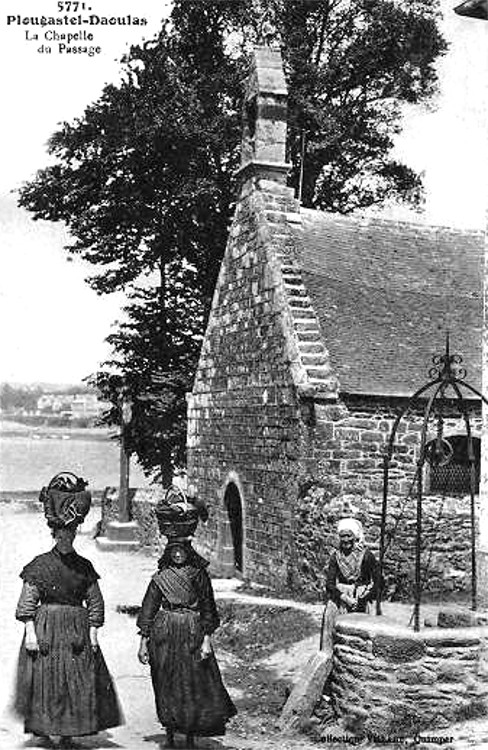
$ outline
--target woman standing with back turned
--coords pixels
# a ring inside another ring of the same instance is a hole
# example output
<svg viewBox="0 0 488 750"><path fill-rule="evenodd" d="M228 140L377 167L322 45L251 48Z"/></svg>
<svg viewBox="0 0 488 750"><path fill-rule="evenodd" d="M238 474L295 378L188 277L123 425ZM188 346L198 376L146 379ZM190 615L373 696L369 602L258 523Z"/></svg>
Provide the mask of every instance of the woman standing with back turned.
<svg viewBox="0 0 488 750"><path fill-rule="evenodd" d="M75 552L73 542L79 525L89 511L91 499L84 480L67 472L56 475L40 494L46 519L55 541L53 549L34 558L22 571L23 586L15 616L25 624L25 632L20 651L17 678L16 709L24 719L26 732L39 736L48 747L51 735L60 737L62 746L71 747L73 736L89 735L123 723L113 684L97 641L97 631L104 623L104 604L98 583L98 576L90 561Z"/></svg>

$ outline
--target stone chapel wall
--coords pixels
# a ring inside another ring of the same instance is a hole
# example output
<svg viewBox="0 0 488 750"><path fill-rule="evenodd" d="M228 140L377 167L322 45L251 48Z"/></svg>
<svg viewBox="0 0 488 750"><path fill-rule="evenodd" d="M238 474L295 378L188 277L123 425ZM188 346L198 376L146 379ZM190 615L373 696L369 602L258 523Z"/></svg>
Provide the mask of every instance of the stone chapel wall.
<svg viewBox="0 0 488 750"><path fill-rule="evenodd" d="M383 456L394 420L402 404L399 399L349 397L334 404L316 404L309 416L306 431L296 539L296 587L309 589L312 597L325 590L325 578L330 552L336 542L335 524L348 510L363 523L367 542L377 555L379 546L383 483ZM415 495L407 499L419 453L422 416L418 413L411 415L400 423L397 443L390 475L390 491L387 521L387 549L385 567L388 594L401 599L411 596L413 584L416 504ZM471 584L470 507L469 495L446 497L426 491L423 501L423 536L425 547L423 560L427 567L424 586L426 592L447 594L469 590ZM444 424L445 435L465 435L464 421L454 414ZM473 436L481 436L481 421L479 404L470 406ZM428 488L427 465L423 474Z"/></svg>
<svg viewBox="0 0 488 750"><path fill-rule="evenodd" d="M259 212L279 214L297 209L290 190L270 181L261 182L254 177L243 186L218 284L210 323L203 346L193 393L189 398L188 413L189 477L197 485L199 494L209 504L210 518L200 537L200 548L214 559L228 563L229 536L227 511L224 506L224 492L229 478L237 481L242 495L244 524L244 575L260 582L286 585L292 560L292 530L301 439L300 416L289 366L289 354L280 316L282 294L279 270L275 265L267 243L270 238L264 231L266 222Z"/></svg>

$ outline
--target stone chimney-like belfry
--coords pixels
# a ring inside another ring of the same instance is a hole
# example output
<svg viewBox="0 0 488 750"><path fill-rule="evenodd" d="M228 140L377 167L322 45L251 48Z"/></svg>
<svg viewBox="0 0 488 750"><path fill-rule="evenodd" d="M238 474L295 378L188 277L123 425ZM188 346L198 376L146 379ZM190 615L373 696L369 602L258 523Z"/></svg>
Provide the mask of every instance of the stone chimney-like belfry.
<svg viewBox="0 0 488 750"><path fill-rule="evenodd" d="M286 183L286 176L291 166L286 160L287 108L287 88L283 70L283 65L280 50L274 47L260 45L255 48L247 81L243 110L243 130L240 175L245 179L255 174L282 183Z"/></svg>

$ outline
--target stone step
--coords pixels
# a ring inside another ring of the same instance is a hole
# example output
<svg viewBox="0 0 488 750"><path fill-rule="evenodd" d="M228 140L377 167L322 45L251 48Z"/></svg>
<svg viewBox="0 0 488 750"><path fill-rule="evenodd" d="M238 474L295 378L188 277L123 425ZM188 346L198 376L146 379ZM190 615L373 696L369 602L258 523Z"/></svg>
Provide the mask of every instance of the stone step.
<svg viewBox="0 0 488 750"><path fill-rule="evenodd" d="M289 299L297 298L308 297L308 293L303 286L304 285L291 286L285 283L285 288L287 292Z"/></svg>
<svg viewBox="0 0 488 750"><path fill-rule="evenodd" d="M310 367L306 368L309 379L311 383L327 380L329 380L331 376L331 371L329 367L318 368Z"/></svg>
<svg viewBox="0 0 488 750"><path fill-rule="evenodd" d="M307 366L324 366L329 364L329 360L326 354L317 355L302 355L301 358L302 363Z"/></svg>
<svg viewBox="0 0 488 750"><path fill-rule="evenodd" d="M101 536L96 538L96 546L102 551L118 552L123 551L125 552L136 551L141 548L139 542L134 540L117 540L109 539L106 537Z"/></svg>
<svg viewBox="0 0 488 750"><path fill-rule="evenodd" d="M281 250L275 250L275 254L276 258L280 263L281 267L283 266L283 263L288 262L292 259L293 255L293 250L281 247Z"/></svg>
<svg viewBox="0 0 488 750"><path fill-rule="evenodd" d="M303 283L302 277L298 275L293 273L286 273L282 272L283 279L285 283L285 285L302 285Z"/></svg>
<svg viewBox="0 0 488 750"><path fill-rule="evenodd" d="M294 316L293 322L293 326L296 333L300 340L304 333L320 333L315 316L312 318L300 319L298 316Z"/></svg>
<svg viewBox="0 0 488 750"><path fill-rule="evenodd" d="M137 533L138 525L136 521L125 521L123 522L114 520L107 522L105 530L105 537L110 540L115 541L120 541L124 542L128 541L132 542L137 540Z"/></svg>
<svg viewBox="0 0 488 750"><path fill-rule="evenodd" d="M299 308L310 309L313 313L313 309L308 298L300 298L289 298L288 302L289 302L290 307L295 308Z"/></svg>
<svg viewBox="0 0 488 750"><path fill-rule="evenodd" d="M289 306L291 307L292 316L296 325L297 320L298 321L312 320L316 327L316 317L313 308L308 308L308 309Z"/></svg>
<svg viewBox="0 0 488 750"><path fill-rule="evenodd" d="M299 345L300 352L304 354L324 354L324 348L322 342L319 341L315 343L313 342L305 342L300 339Z"/></svg>
<svg viewBox="0 0 488 750"><path fill-rule="evenodd" d="M300 331L298 332L299 336L299 342L300 346L303 342L313 342L317 341L318 342L322 340L321 334L318 330L310 329L311 330Z"/></svg>

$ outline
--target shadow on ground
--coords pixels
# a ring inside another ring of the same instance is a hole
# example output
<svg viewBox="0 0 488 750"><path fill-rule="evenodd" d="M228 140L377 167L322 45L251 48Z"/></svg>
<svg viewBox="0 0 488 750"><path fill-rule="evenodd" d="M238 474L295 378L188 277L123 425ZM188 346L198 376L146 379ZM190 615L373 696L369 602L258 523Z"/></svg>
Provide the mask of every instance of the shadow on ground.
<svg viewBox="0 0 488 750"><path fill-rule="evenodd" d="M223 741L213 738L196 738L195 745L196 750L225 750L232 750L232 746L223 743ZM166 737L164 733L146 736L143 738L145 742L151 742L156 744L161 749L166 747ZM175 748L185 748L185 740L184 736L179 736L177 735L175 739Z"/></svg>

